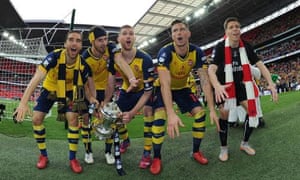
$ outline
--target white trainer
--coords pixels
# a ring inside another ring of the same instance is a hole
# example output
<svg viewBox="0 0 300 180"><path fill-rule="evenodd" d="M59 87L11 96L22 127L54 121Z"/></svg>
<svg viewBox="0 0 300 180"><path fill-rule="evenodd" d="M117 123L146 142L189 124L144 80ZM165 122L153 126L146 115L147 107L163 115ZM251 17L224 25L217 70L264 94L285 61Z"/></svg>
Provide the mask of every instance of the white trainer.
<svg viewBox="0 0 300 180"><path fill-rule="evenodd" d="M247 143L249 142L246 142L242 141L240 146L240 150L245 151L243 152L247 152L245 153L252 156L256 154L256 151Z"/></svg>
<svg viewBox="0 0 300 180"><path fill-rule="evenodd" d="M227 161L229 156L228 155L228 147L226 146L221 146L220 150L219 159L219 160L223 162Z"/></svg>
<svg viewBox="0 0 300 180"><path fill-rule="evenodd" d="M91 153L85 153L85 156L84 161L88 164L93 164L94 163L93 154Z"/></svg>
<svg viewBox="0 0 300 180"><path fill-rule="evenodd" d="M105 156L107 164L109 164L110 165L115 163L115 157L110 153L106 153Z"/></svg>

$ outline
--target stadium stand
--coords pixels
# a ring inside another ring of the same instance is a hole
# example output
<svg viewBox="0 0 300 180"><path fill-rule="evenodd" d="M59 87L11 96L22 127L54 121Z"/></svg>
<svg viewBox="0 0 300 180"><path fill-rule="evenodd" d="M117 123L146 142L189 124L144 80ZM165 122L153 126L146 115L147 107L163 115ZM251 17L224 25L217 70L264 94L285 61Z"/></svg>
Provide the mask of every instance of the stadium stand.
<svg viewBox="0 0 300 180"><path fill-rule="evenodd" d="M280 83L277 84L278 92L282 92L294 90L299 90L300 82L300 34L299 32L300 28L300 19L299 8L296 9L273 20L265 24L243 34L242 38L253 45L256 50L256 52L262 59L269 68L270 72L274 74L278 74L281 78ZM262 93L266 91L266 83L263 78L259 83L260 88ZM212 52L213 47L205 50L205 52L209 57Z"/></svg>

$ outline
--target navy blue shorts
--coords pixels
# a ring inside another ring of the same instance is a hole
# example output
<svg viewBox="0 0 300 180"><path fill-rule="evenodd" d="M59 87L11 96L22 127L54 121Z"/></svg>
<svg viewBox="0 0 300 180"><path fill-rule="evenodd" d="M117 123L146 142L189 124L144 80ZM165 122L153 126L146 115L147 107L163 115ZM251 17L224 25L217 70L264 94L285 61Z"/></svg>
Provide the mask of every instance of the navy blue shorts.
<svg viewBox="0 0 300 180"><path fill-rule="evenodd" d="M48 98L48 97L50 93L51 92L44 88L42 88L41 91L40 95L36 101L37 103L33 109L35 110L33 111L45 112L43 113L48 113L51 108L56 101L57 100L52 100ZM71 100L73 99L73 92L71 91L67 91L66 93L66 97ZM67 106L66 112L73 112L72 109L72 107L69 103ZM86 110L84 110L80 113L86 113L88 112L87 108Z"/></svg>
<svg viewBox="0 0 300 180"><path fill-rule="evenodd" d="M96 90L96 94L97 100L99 101L100 105L103 100L104 102L105 91L103 90Z"/></svg>
<svg viewBox="0 0 300 180"><path fill-rule="evenodd" d="M37 104L33 107L34 111L45 112L43 113L48 113L51 108L56 101L54 100L52 100L48 99L48 97L50 93L47 89L43 88L42 87L40 95L36 101Z"/></svg>
<svg viewBox="0 0 300 180"><path fill-rule="evenodd" d="M191 112L193 108L200 106L202 106L201 105L198 99L195 95L189 88L183 88L185 89L177 90L172 90L172 96L173 100L177 105L182 113ZM155 109L159 108L164 107L163 99L161 94L160 87L155 87L154 95L153 108Z"/></svg>
<svg viewBox="0 0 300 180"><path fill-rule="evenodd" d="M122 89L120 91L119 97L117 101L117 104L122 112L126 112L131 110L137 103L142 95L143 95L144 91L143 90L138 92L128 92L128 93Z"/></svg>

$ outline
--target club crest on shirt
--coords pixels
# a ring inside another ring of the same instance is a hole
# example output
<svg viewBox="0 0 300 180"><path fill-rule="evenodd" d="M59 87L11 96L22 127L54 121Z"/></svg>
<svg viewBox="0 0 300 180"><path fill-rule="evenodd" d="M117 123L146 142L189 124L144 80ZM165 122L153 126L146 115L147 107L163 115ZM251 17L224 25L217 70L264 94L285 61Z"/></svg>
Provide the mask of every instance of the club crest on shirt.
<svg viewBox="0 0 300 180"><path fill-rule="evenodd" d="M188 61L188 65L191 66L193 66L193 60L189 59Z"/></svg>
<svg viewBox="0 0 300 180"><path fill-rule="evenodd" d="M47 67L52 59L51 57L47 57L43 62L44 63L42 63L44 67Z"/></svg>
<svg viewBox="0 0 300 180"><path fill-rule="evenodd" d="M165 61L166 57L166 53L164 53L159 57L158 62L159 64L163 64Z"/></svg>

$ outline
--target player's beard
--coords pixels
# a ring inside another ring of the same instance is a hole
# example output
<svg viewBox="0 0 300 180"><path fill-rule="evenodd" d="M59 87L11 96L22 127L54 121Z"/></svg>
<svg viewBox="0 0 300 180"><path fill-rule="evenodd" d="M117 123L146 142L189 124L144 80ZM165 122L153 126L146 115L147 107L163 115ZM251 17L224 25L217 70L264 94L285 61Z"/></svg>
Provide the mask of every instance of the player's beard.
<svg viewBox="0 0 300 180"><path fill-rule="evenodd" d="M103 55L105 52L105 47L107 46L102 46L98 47L95 47L96 51L100 54Z"/></svg>

